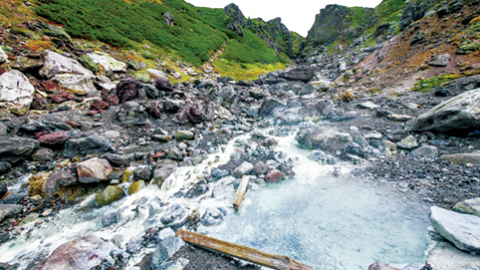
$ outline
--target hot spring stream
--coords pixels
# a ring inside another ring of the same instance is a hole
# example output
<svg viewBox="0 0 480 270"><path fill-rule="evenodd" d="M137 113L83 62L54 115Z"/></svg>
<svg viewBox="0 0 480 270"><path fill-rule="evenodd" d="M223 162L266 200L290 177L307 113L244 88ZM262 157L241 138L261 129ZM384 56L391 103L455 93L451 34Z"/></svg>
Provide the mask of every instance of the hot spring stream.
<svg viewBox="0 0 480 270"><path fill-rule="evenodd" d="M365 269L375 261L382 261L400 267L412 262L422 262L428 245L427 228L430 224L428 217L428 207L389 184L354 178L349 172L356 167L347 163L339 163L335 165L325 165L308 159L309 151L296 148L295 134L285 137L275 137L280 142L275 151L284 151L289 158L298 158L294 169L296 176L292 179L284 180L279 183L260 186L253 183L245 198L239 213L234 213L232 202L235 192L232 181L226 180L209 183L209 193L193 199L177 198L172 196L184 186L189 187L203 177L211 168L228 162L230 155L234 150L234 140L228 144L224 153L213 154L201 164L195 167L181 167L167 180L162 189L152 186L103 208L92 207L94 196L73 208L61 211L58 215L44 219L42 225L33 229L35 222L29 223L16 239L0 246L0 262L20 263L25 270L29 262L40 254L46 256L63 243L91 233L112 241L124 249L130 240L142 234L147 228L161 226L159 220L164 212L163 203L167 202L180 205L190 212L196 209L201 215L209 207L224 207L228 212L224 221L215 226L199 226L198 231L220 239L289 257L319 270L348 270ZM130 260L130 267L140 261L145 254L154 251L154 247L144 249ZM118 213L117 223L107 226L101 220L110 213ZM332 176L335 166L342 171L339 177ZM215 160L215 155L220 156L219 161ZM212 199L212 189L216 195ZM246 139L246 134L239 139Z"/></svg>

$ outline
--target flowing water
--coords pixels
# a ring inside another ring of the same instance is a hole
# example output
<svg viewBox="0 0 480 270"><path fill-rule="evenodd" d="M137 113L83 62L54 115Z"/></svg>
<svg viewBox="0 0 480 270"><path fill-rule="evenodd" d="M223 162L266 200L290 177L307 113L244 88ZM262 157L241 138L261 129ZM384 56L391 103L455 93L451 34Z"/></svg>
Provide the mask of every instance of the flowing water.
<svg viewBox="0 0 480 270"><path fill-rule="evenodd" d="M231 205L235 191L231 182L223 183L228 193L213 199L210 192L197 199L173 198L173 194L185 186L190 186L207 173L209 168L227 162L234 148L232 140L224 154L220 154L220 162L214 163L214 155L197 167L182 167L167 180L167 187L158 188L153 185L104 208L87 208L93 197L75 208L65 210L53 218L47 218L40 228L31 230L35 222L27 225L16 241L0 246L0 262L22 262L22 268L40 252L47 254L63 243L88 234L93 234L112 241L124 248L130 239L142 233L150 226L159 226L155 221L161 217L163 211L160 202L178 203L190 211L196 208L200 214L209 206L221 206L229 210L226 219L217 226L200 226L199 231L224 240L293 258L316 269L335 269L344 270L365 269L375 261L382 261L395 265L403 265L413 262L422 262L428 243L426 229L429 225L428 209L418 201L388 184L374 183L364 179L356 179L349 173L354 167L348 164L324 165L307 159L309 151L296 148L293 134L284 138L278 138L279 145L276 151L283 151L290 157L296 157L295 178L259 187L254 184L247 194L240 212L235 214ZM102 226L102 217L109 212L120 213L120 219L116 224L106 227ZM131 260L130 265L140 260L144 254L153 250L146 249ZM340 168L341 173L339 177L332 176L335 167ZM216 184L210 183L210 191Z"/></svg>

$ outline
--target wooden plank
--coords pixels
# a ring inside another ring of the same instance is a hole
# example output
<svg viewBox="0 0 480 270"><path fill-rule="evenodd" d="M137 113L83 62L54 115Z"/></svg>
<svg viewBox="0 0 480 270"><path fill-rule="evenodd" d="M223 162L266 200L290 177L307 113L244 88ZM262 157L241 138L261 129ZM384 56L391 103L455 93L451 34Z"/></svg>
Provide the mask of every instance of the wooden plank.
<svg viewBox="0 0 480 270"><path fill-rule="evenodd" d="M225 254L244 260L260 265L280 270L313 270L313 268L302 264L285 256L275 255L251 248L238 245L220 240L214 238L191 232L182 230L178 230L176 234L177 237L181 237L186 242L213 251L219 252Z"/></svg>
<svg viewBox="0 0 480 270"><path fill-rule="evenodd" d="M250 176L248 175L244 175L239 185L235 196L233 201L233 205L236 211L238 212L243 201L249 182Z"/></svg>

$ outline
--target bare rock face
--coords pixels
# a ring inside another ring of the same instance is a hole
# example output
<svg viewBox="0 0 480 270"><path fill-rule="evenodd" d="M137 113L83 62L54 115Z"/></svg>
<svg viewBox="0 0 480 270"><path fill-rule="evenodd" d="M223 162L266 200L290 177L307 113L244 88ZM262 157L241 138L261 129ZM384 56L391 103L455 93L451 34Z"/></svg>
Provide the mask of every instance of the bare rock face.
<svg viewBox="0 0 480 270"><path fill-rule="evenodd" d="M112 250L116 248L114 244L105 241L94 235L88 235L66 243L58 247L46 260L46 261L36 268L36 270L48 270L52 269L75 270L89 270L99 265L109 255Z"/></svg>
<svg viewBox="0 0 480 270"><path fill-rule="evenodd" d="M92 72L81 65L78 61L61 55L50 50L45 58L45 62L39 74L53 81L57 81L62 89L77 95L84 95L96 92L97 91L93 84L93 81L95 77Z"/></svg>
<svg viewBox="0 0 480 270"><path fill-rule="evenodd" d="M0 104L2 107L6 107L10 109L15 108L29 108L33 100L33 94L35 90L34 86L30 83L27 77L21 72L16 70L12 70L1 75L0 78Z"/></svg>
<svg viewBox="0 0 480 270"><path fill-rule="evenodd" d="M86 161L77 164L77 173L79 178L79 182L84 183L89 183L98 182L106 180L108 175L114 170L106 159L93 158Z"/></svg>
<svg viewBox="0 0 480 270"><path fill-rule="evenodd" d="M464 93L450 99L436 106L425 113L406 123L405 128L406 131L434 131L443 132L455 130L466 130L480 127L480 114L478 113L480 108L480 89L476 89Z"/></svg>

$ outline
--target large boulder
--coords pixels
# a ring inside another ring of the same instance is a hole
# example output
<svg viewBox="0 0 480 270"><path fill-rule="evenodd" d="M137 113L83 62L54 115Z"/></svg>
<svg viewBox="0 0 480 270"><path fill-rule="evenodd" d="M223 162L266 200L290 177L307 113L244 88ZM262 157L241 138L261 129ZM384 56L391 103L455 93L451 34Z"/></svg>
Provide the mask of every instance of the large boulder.
<svg viewBox="0 0 480 270"><path fill-rule="evenodd" d="M431 269L440 270L467 270L480 269L480 257L477 255L473 255L469 253L459 250L454 246L448 242L436 242L426 253L425 259L425 263L430 265Z"/></svg>
<svg viewBox="0 0 480 270"><path fill-rule="evenodd" d="M206 121L211 121L215 115L215 104L210 101L205 99L201 102L197 103L187 106L175 115L171 120L179 124L185 124L190 121L194 123L200 123Z"/></svg>
<svg viewBox="0 0 480 270"><path fill-rule="evenodd" d="M114 170L106 159L93 158L79 163L76 165L79 182L84 183L89 183L100 182L106 180L108 175Z"/></svg>
<svg viewBox="0 0 480 270"><path fill-rule="evenodd" d="M471 164L476 166L480 166L480 153L461 153L457 154L454 154L444 155L440 157L440 159L456 164L466 165L467 164Z"/></svg>
<svg viewBox="0 0 480 270"><path fill-rule="evenodd" d="M315 69L312 67L300 67L298 68L292 69L287 71L280 74L281 77L291 80L308 81L309 81L314 77Z"/></svg>
<svg viewBox="0 0 480 270"><path fill-rule="evenodd" d="M0 47L0 64L4 64L3 63L8 61L8 57L4 51L3 50L1 46Z"/></svg>
<svg viewBox="0 0 480 270"><path fill-rule="evenodd" d="M23 206L19 205L4 204L0 204L0 221L1 223L4 219L12 217L17 214L18 214L23 210Z"/></svg>
<svg viewBox="0 0 480 270"><path fill-rule="evenodd" d="M127 64L124 63L116 60L110 56L110 55L103 52L93 51L95 52L90 53L85 56L88 56L95 64L99 64L108 72L126 72Z"/></svg>
<svg viewBox="0 0 480 270"><path fill-rule="evenodd" d="M0 106L10 109L15 108L19 109L24 108L28 109L32 102L35 89L33 85L29 81L25 75L19 71L15 70L10 71L0 75Z"/></svg>
<svg viewBox="0 0 480 270"><path fill-rule="evenodd" d="M287 103L284 101L271 97L267 97L263 103L262 104L259 110L259 116L267 116L271 115L275 108L282 108L287 106Z"/></svg>
<svg viewBox="0 0 480 270"><path fill-rule="evenodd" d="M453 210L457 212L462 213L474 215L480 217L480 198L472 198L474 199L469 199L459 202L454 205Z"/></svg>
<svg viewBox="0 0 480 270"><path fill-rule="evenodd" d="M101 264L103 260L109 257L111 251L118 248L110 242L102 240L102 239L94 235L88 235L63 244L56 249L45 261L36 268L36 270L49 270L53 269L74 270L86 270L94 268Z"/></svg>
<svg viewBox="0 0 480 270"><path fill-rule="evenodd" d="M430 219L433 227L439 234L454 244L458 249L469 252L480 252L480 217L472 215L458 213L434 206L431 209Z"/></svg>
<svg viewBox="0 0 480 270"><path fill-rule="evenodd" d="M5 161L13 164L28 159L33 152L39 147L39 142L35 140L21 137L4 137L0 139L0 161Z"/></svg>
<svg viewBox="0 0 480 270"><path fill-rule="evenodd" d="M143 88L143 84L136 78L132 76L127 76L121 80L116 86L116 93L121 104L122 103L136 99L146 99L146 93L144 89Z"/></svg>
<svg viewBox="0 0 480 270"><path fill-rule="evenodd" d="M338 150L345 149L347 145L351 143L353 140L350 134L346 133L342 133L335 130L329 127L322 126L299 130L298 134L297 132L296 139L299 143L299 144L309 149L319 149L330 152L334 152Z"/></svg>
<svg viewBox="0 0 480 270"><path fill-rule="evenodd" d="M57 81L63 90L79 95L84 95L94 93L97 91L93 84L93 81L95 77L92 72L81 65L78 61L64 56L50 50L45 57L45 62L39 73L52 81Z"/></svg>
<svg viewBox="0 0 480 270"><path fill-rule="evenodd" d="M59 146L64 144L70 137L70 136L69 132L65 131L58 131L60 132L55 132L48 134L42 136L38 138L38 141L43 145L51 147Z"/></svg>
<svg viewBox="0 0 480 270"><path fill-rule="evenodd" d="M405 131L434 131L443 132L455 130L465 130L480 127L480 115L478 112L480 109L480 89L476 89L464 93L450 99L436 106L425 113L420 115L414 119L409 121L405 125Z"/></svg>
<svg viewBox="0 0 480 270"><path fill-rule="evenodd" d="M98 153L106 152L110 149L112 145L111 141L102 136L92 135L87 137L81 138L73 138L68 140L65 144L64 155L67 157L72 157L76 155L80 155Z"/></svg>

